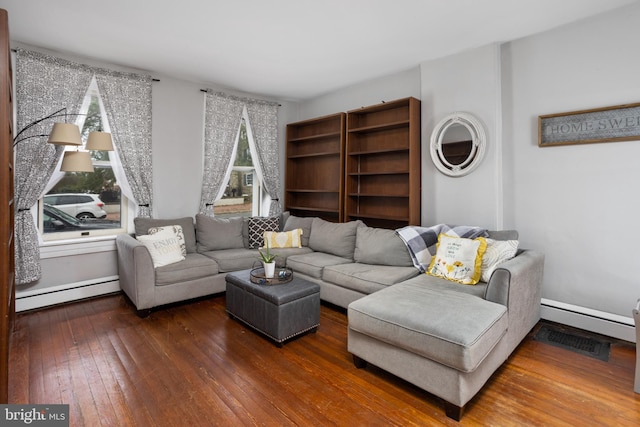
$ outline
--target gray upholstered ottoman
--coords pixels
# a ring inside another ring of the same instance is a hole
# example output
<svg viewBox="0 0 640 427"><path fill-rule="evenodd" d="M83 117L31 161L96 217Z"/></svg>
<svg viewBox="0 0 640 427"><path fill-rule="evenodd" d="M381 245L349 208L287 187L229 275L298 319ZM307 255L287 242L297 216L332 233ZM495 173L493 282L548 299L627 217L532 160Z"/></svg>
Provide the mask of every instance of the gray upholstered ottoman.
<svg viewBox="0 0 640 427"><path fill-rule="evenodd" d="M308 331L315 331L319 325L320 315L320 287L316 284L294 276L290 282L270 285L251 283L249 270L226 274L226 310L231 317L239 320L258 331L266 335L281 345L284 341Z"/></svg>

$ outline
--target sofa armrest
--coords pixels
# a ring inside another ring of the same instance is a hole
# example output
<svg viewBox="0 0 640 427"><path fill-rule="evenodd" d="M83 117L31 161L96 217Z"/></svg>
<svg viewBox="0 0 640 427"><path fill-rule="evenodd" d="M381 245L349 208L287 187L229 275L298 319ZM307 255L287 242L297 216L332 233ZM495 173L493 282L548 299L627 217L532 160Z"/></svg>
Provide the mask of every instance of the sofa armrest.
<svg viewBox="0 0 640 427"><path fill-rule="evenodd" d="M154 307L155 283L155 271L152 258L147 248L140 242L130 235L126 234L121 234L116 237L117 256L118 260L119 282L122 289L132 301L138 310L148 309Z"/></svg>
<svg viewBox="0 0 640 427"><path fill-rule="evenodd" d="M504 305L508 308L510 349L514 349L518 344L530 331L540 319L540 311L541 293L544 265L544 254L531 250L523 250L515 257L499 265L492 275L488 284L485 296L487 300Z"/></svg>

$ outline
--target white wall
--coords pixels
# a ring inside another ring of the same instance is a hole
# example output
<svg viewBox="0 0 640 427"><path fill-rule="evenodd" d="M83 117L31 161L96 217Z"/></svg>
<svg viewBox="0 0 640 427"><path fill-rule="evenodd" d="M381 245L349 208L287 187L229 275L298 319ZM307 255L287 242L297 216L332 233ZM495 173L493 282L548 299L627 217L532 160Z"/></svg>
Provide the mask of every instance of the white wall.
<svg viewBox="0 0 640 427"><path fill-rule="evenodd" d="M491 229L502 229L501 159L502 141L500 127L500 46L494 45L423 63L421 67L422 95L422 177L422 224L426 226L441 223L476 225ZM483 123L487 137L487 149L483 161L473 173L462 177L448 177L438 171L430 158L429 145L434 126L447 115L457 111L470 112Z"/></svg>
<svg viewBox="0 0 640 427"><path fill-rule="evenodd" d="M408 97L414 97L420 100L420 81L419 66L411 69L391 75L363 82L301 103L299 107L297 121L343 112L380 103Z"/></svg>
<svg viewBox="0 0 640 427"><path fill-rule="evenodd" d="M508 208L506 223L519 229L526 245L545 251L546 256L543 298L629 318L635 302L640 296L640 283L635 270L640 260L638 217L640 172L637 161L640 156L640 141L538 148L537 143L537 115L610 106L640 101L638 78L640 74L640 58L633 47L635 41L640 39L640 6L636 4L583 22L507 44L503 47L504 73L503 89L511 120L505 120L504 140L513 147L505 158L505 203Z"/></svg>
<svg viewBox="0 0 640 427"><path fill-rule="evenodd" d="M152 104L153 112L152 132L153 190L154 197L153 212L157 218L176 218L194 215L199 208L202 177L204 111L204 93L200 91L203 85L182 81L162 76L159 82L153 82Z"/></svg>

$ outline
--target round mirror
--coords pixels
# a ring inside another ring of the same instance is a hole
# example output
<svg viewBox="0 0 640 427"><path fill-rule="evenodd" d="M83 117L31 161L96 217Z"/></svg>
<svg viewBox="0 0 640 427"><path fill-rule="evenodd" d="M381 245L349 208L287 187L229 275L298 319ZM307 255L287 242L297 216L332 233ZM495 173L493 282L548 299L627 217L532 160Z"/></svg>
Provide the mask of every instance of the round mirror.
<svg viewBox="0 0 640 427"><path fill-rule="evenodd" d="M480 121L472 115L464 112L456 112L447 116L436 125L431 136L430 150L431 158L438 170L447 175L456 177L468 174L478 166L484 156L486 141L485 131Z"/></svg>

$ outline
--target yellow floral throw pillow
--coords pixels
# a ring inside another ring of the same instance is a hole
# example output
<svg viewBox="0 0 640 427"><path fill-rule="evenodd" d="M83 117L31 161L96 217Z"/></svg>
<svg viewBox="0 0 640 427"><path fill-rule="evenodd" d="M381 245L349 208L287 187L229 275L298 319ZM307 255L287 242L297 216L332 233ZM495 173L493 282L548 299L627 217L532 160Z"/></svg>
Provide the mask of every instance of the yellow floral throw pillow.
<svg viewBox="0 0 640 427"><path fill-rule="evenodd" d="M463 284L473 285L479 282L481 276L482 258L486 250L487 244L485 238L481 237L475 239L471 239L455 237L444 234L439 234L436 255L432 257L431 262L427 270L427 274Z"/></svg>
<svg viewBox="0 0 640 427"><path fill-rule="evenodd" d="M303 232L301 228L285 232L280 232L266 231L263 236L264 240L265 248L268 246L270 248L291 248L293 247L298 248L302 247L301 242L301 236Z"/></svg>

